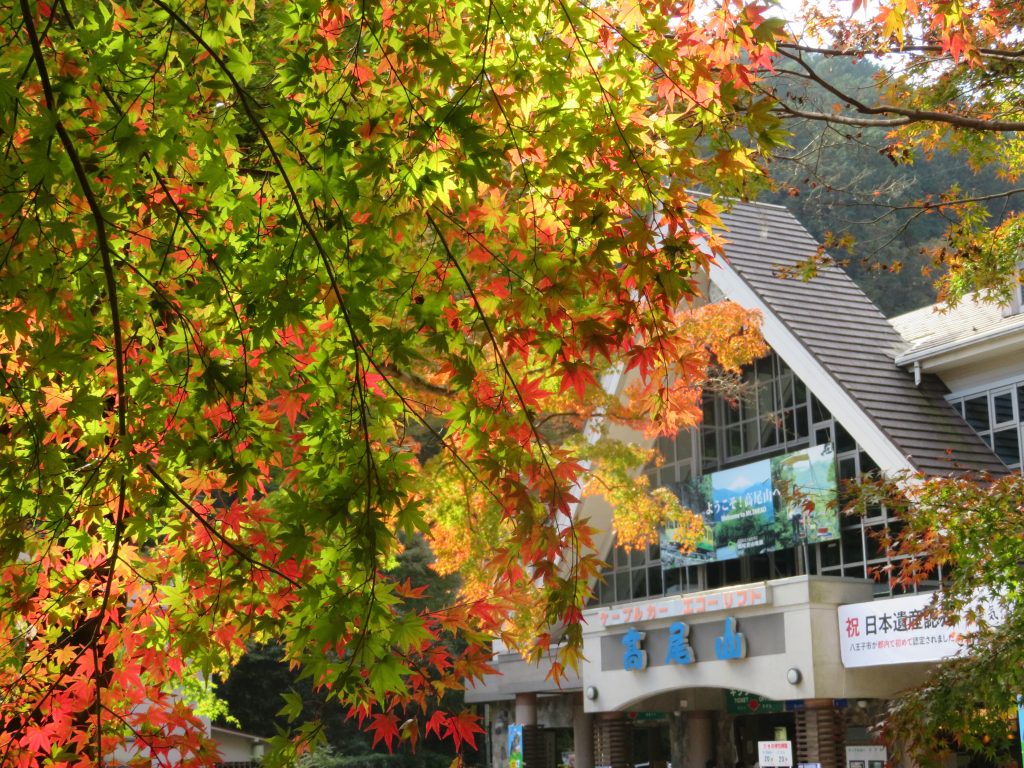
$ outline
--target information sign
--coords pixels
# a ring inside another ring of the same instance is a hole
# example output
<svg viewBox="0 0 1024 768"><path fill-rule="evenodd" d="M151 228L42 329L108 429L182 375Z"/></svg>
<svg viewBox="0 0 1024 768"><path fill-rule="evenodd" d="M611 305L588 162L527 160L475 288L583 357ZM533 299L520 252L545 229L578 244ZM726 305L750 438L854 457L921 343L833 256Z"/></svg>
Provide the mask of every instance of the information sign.
<svg viewBox="0 0 1024 768"><path fill-rule="evenodd" d="M793 766L792 741L758 741L758 747L759 763L762 768L789 768Z"/></svg>
<svg viewBox="0 0 1024 768"><path fill-rule="evenodd" d="M846 747L846 768L884 768L887 760L887 751L884 746L876 745L855 745Z"/></svg>
<svg viewBox="0 0 1024 768"><path fill-rule="evenodd" d="M784 711L784 702L776 701L743 691L730 689L726 691L725 703L727 713L733 715L763 714L776 713Z"/></svg>

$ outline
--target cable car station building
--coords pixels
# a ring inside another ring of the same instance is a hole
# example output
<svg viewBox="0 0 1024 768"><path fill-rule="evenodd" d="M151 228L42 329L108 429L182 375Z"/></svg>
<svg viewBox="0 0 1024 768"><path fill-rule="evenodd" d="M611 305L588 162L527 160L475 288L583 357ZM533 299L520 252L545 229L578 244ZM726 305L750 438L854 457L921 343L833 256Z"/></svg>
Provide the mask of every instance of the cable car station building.
<svg viewBox="0 0 1024 768"><path fill-rule="evenodd" d="M467 701L486 705L491 766L505 768L520 745L526 768L661 766L696 768L754 766L760 742L791 742L793 764L816 763L823 768L882 768L868 728L887 699L921 681L938 660L956 652L955 632L922 616L936 582L923 584L918 594L897 594L871 573L890 562L874 533L901 525L885 508L868 509L863 517L837 515L833 503L840 483L872 471L941 473L1020 471L1024 428L1024 324L1020 292L1009 309L968 301L941 315L932 306L888 321L840 269L826 266L812 281L781 277L779 271L814 256L819 245L783 207L740 203L726 216L728 261L713 268L709 296L761 311L769 353L742 376L747 391L738 404L708 394L701 428L655 441L661 462L647 469L652 486L667 487L706 518L705 537L694 553L680 556L668 533L645 551L625 551L608 533L600 544L608 567L584 616L584 661L578 675L558 687L544 678L548 670L495 647L496 674L466 692ZM577 511L599 529L610 530L610 508L602 498L587 498ZM787 489L795 487L819 503L787 505ZM860 766L849 758L862 747Z"/></svg>

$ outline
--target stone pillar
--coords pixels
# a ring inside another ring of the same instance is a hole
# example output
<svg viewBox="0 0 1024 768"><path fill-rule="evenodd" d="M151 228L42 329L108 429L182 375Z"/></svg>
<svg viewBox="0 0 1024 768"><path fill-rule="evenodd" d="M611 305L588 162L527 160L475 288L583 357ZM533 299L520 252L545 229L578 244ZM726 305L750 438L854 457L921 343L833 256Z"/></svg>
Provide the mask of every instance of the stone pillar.
<svg viewBox="0 0 1024 768"><path fill-rule="evenodd" d="M718 768L734 768L738 758L738 751L735 736L735 717L721 710L718 714L718 748L716 754L716 764Z"/></svg>
<svg viewBox="0 0 1024 768"><path fill-rule="evenodd" d="M517 693L515 700L515 722L524 726L537 726L537 693Z"/></svg>
<svg viewBox="0 0 1024 768"><path fill-rule="evenodd" d="M585 712L582 696L578 696L574 702L573 713L573 741L575 760L575 768L594 768L594 745L595 741L594 722L594 715Z"/></svg>
<svg viewBox="0 0 1024 768"><path fill-rule="evenodd" d="M682 712L671 712L668 714L670 759L673 768L688 768L685 763L686 751L687 722L686 717Z"/></svg>
<svg viewBox="0 0 1024 768"><path fill-rule="evenodd" d="M831 699L811 699L806 701L805 708L796 712L795 759L797 763L820 763L822 768L845 768L845 745L846 727L844 711L835 709Z"/></svg>
<svg viewBox="0 0 1024 768"><path fill-rule="evenodd" d="M544 750L537 724L538 717L536 693L518 693L515 700L515 722L523 726L523 741L522 745L524 768L546 768Z"/></svg>
<svg viewBox="0 0 1024 768"><path fill-rule="evenodd" d="M632 724L622 712L599 713L594 730L594 761L596 766L610 766L610 768L632 768Z"/></svg>
<svg viewBox="0 0 1024 768"><path fill-rule="evenodd" d="M704 768L715 755L715 748L713 734L713 711L694 711L686 714L684 758L680 764L681 768ZM721 768L733 768L730 764Z"/></svg>

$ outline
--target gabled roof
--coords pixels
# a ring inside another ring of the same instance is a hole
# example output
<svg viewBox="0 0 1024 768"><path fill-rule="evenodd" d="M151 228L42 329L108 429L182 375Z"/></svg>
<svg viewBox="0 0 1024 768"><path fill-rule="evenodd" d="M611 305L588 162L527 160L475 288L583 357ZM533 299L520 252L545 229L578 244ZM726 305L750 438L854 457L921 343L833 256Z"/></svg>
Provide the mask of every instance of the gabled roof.
<svg viewBox="0 0 1024 768"><path fill-rule="evenodd" d="M878 309L838 266L821 266L816 277L807 281L788 275L817 254L820 245L783 206L739 202L723 216L728 262L712 271L712 280L730 298L763 311L765 339L884 470L912 469L933 475L962 471L1007 472L1005 466L942 397L948 392L938 377L926 375L916 387L913 375L897 366L894 359L907 345Z"/></svg>

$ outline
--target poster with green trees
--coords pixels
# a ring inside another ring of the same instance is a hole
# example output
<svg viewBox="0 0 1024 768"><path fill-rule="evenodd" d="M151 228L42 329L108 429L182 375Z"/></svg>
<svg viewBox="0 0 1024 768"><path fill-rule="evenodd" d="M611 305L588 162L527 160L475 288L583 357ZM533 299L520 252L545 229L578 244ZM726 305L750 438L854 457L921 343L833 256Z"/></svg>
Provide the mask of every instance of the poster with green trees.
<svg viewBox="0 0 1024 768"><path fill-rule="evenodd" d="M812 447L708 474L680 489L681 502L704 517L705 534L691 550L682 551L670 528L663 533L661 544L662 567L666 568L763 553L800 545L836 539L839 535L836 471L833 445L827 444Z"/></svg>

